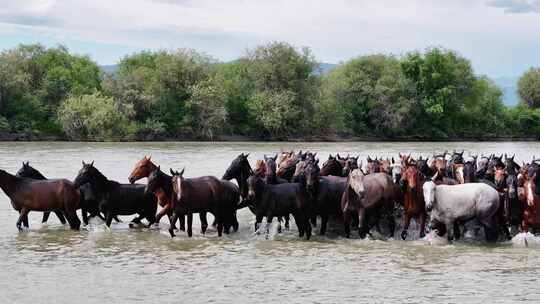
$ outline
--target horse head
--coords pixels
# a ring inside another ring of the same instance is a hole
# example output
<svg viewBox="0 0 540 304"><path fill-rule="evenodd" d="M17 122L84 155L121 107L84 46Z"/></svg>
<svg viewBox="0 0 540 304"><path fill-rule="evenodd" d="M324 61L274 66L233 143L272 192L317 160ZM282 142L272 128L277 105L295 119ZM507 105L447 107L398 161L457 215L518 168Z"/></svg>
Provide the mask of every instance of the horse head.
<svg viewBox="0 0 540 304"><path fill-rule="evenodd" d="M175 197L177 202L181 202L182 199L185 191L185 179L183 176L185 169L184 167L180 172L170 169L170 173L172 174L172 180L173 192L175 193Z"/></svg>
<svg viewBox="0 0 540 304"><path fill-rule="evenodd" d="M151 161L151 156L149 156L149 157L145 155L135 166L128 178L128 179L131 184L135 183L138 180L145 177L148 177L150 173L156 169L156 165Z"/></svg>
<svg viewBox="0 0 540 304"><path fill-rule="evenodd" d="M98 178L103 175L94 167L94 161L88 164L83 161L82 162L83 167L79 170L79 171L74 181L74 186L77 188L86 183L92 183L96 182Z"/></svg>
<svg viewBox="0 0 540 304"><path fill-rule="evenodd" d="M249 153L244 155L244 153L242 153L236 157L231 163L230 165L225 172L222 178L222 179L226 180L230 180L236 178L240 178L242 171L244 170L248 172L251 171L251 168L248 161Z"/></svg>

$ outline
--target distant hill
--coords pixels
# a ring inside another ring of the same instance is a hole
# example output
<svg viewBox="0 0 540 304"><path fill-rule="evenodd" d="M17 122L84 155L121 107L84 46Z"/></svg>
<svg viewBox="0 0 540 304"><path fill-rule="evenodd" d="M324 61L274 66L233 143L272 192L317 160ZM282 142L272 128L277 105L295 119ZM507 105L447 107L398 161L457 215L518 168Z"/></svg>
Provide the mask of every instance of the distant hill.
<svg viewBox="0 0 540 304"><path fill-rule="evenodd" d="M118 65L103 65L99 68L104 72L110 74L115 74L118 69Z"/></svg>
<svg viewBox="0 0 540 304"><path fill-rule="evenodd" d="M338 67L338 64L328 63L320 63L320 66L321 74L325 74L330 72L337 67Z"/></svg>

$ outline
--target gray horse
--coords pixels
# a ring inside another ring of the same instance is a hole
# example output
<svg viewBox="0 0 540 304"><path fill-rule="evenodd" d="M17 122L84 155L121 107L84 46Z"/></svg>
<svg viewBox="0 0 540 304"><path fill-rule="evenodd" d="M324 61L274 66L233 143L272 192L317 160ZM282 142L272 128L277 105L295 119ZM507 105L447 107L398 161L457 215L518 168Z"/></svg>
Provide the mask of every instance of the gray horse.
<svg viewBox="0 0 540 304"><path fill-rule="evenodd" d="M448 239L452 240L454 236L454 224L457 220L462 223L472 219L476 219L483 225L486 235L487 242L493 242L497 240L499 228L497 221L496 213L499 207L499 195L497 191L488 185L481 183L472 183L456 185L437 185L432 181L426 181L423 186L424 197L427 211L431 211L431 226L439 230L440 235L444 235L445 230L448 234Z"/></svg>

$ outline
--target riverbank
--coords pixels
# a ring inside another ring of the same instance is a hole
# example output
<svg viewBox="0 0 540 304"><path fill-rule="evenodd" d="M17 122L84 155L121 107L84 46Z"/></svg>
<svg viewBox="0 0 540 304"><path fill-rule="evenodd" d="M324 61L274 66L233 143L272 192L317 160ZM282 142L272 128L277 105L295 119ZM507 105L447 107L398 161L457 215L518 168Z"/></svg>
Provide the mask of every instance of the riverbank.
<svg viewBox="0 0 540 304"><path fill-rule="evenodd" d="M540 134L536 137L464 137L440 138L418 137L387 137L365 136L341 136L337 135L319 136L290 137L276 138L268 138L238 135L225 135L217 136L212 139L208 139L193 137L184 137L180 138L168 137L146 139L118 140L118 142L192 142L196 141L205 142L372 142L376 141L395 142L448 142L471 141L501 141L505 142L526 141L540 141ZM0 133L0 142L20 142L43 141L70 142L76 142L64 136L23 133ZM83 142L113 142L111 141L104 141L86 140Z"/></svg>

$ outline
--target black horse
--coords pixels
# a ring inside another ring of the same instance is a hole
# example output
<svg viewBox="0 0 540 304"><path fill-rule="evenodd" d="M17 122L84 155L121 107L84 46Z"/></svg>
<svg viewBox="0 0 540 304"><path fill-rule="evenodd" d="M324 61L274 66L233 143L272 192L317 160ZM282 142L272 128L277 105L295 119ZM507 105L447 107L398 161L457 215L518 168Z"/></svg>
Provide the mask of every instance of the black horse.
<svg viewBox="0 0 540 304"><path fill-rule="evenodd" d="M323 164L319 174L322 176L342 176L343 174L343 166L338 157L335 157L330 154L327 161Z"/></svg>
<svg viewBox="0 0 540 304"><path fill-rule="evenodd" d="M328 221L330 217L341 219L342 217L341 204L341 196L346 187L347 181L347 177L327 176L320 176L320 170L318 165L318 161L308 163L304 171L304 175L307 191L310 195L312 207L311 223L316 226L317 216L321 216L321 224L319 234L324 235L326 231Z"/></svg>
<svg viewBox="0 0 540 304"><path fill-rule="evenodd" d="M268 237L269 230L269 226L274 217L293 215L299 232L299 236L303 237L305 233L307 239L311 238L311 226L309 223L309 217L311 213L308 195L306 188L305 182L297 183L288 183L273 185L269 185L260 177L252 174L247 181L249 190L248 193L248 199L255 205L256 215L255 231L257 232L264 216L267 218L266 233Z"/></svg>
<svg viewBox="0 0 540 304"><path fill-rule="evenodd" d="M145 193L146 186L141 184L123 184L107 179L98 169L93 166L94 162L87 164L83 161L83 165L74 181L75 186L78 187L86 183L90 184L95 191L98 203L99 210L105 214L107 227L110 227L113 218L118 215L131 215L136 214L140 215L130 222L140 224L142 219L147 218L149 228L155 221L155 216L157 208L157 198L151 193Z"/></svg>

